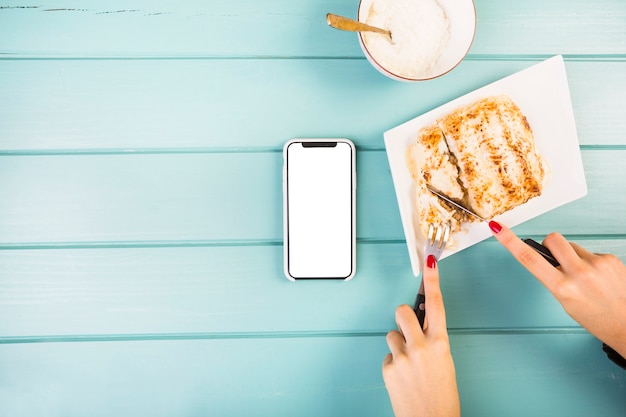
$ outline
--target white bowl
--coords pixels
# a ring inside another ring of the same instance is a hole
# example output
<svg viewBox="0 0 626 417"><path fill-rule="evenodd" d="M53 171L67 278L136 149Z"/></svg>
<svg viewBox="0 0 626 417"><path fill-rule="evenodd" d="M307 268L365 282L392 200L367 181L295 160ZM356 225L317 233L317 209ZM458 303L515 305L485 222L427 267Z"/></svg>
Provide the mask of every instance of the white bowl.
<svg viewBox="0 0 626 417"><path fill-rule="evenodd" d="M366 57L373 66L383 74L393 79L403 81L421 81L435 78L447 73L456 67L466 56L473 42L476 26L476 13L473 0L436 0L446 16L449 26L449 37L447 44L434 64L422 73L411 75L404 74L397 70L385 68L381 63L380 51L369 47L364 40L364 33L358 33L359 42ZM367 22L370 9L373 3L393 2L395 0L360 0L358 12L358 21ZM383 28L391 31L393 36L394 28ZM398 59L407 59L407 56L399 56ZM370 34L374 36L383 36L385 35Z"/></svg>

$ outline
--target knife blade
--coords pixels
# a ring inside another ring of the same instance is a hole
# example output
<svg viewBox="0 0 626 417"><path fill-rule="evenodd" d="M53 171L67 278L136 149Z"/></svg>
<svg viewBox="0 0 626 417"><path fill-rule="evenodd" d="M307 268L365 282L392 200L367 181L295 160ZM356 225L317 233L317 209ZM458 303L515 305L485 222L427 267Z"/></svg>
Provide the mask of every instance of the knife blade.
<svg viewBox="0 0 626 417"><path fill-rule="evenodd" d="M432 193L436 195L443 200L447 202L477 218L484 222L488 222L488 220L482 217L458 203L448 197L442 193L438 191L429 185L427 185L427 189Z"/></svg>
<svg viewBox="0 0 626 417"><path fill-rule="evenodd" d="M548 248L532 239L528 238L523 240L525 243L547 260L552 266L557 267L561 265L556 259ZM453 200L429 185L427 185L427 189L434 194L443 200L449 203L467 213L479 219L484 222L488 222L490 221L482 217L458 203Z"/></svg>

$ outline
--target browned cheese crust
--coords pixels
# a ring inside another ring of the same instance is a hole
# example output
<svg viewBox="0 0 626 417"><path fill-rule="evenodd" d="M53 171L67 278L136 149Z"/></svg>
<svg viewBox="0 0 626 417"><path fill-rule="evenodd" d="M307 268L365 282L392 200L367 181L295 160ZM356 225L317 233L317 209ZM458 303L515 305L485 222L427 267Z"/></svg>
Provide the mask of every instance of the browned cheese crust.
<svg viewBox="0 0 626 417"><path fill-rule="evenodd" d="M446 139L450 151L455 155L459 169L459 178L466 192L466 204L484 218L490 218L516 207L541 194L544 171L542 161L535 149L533 133L526 118L515 103L507 96L489 97L456 111L438 122Z"/></svg>
<svg viewBox="0 0 626 417"><path fill-rule="evenodd" d="M541 194L544 175L543 163L535 148L533 134L527 120L518 107L509 97L503 95L485 98L465 107L460 108L432 124L421 129L416 140L407 151L407 165L415 181L415 201L420 229L424 235L430 223L451 223L453 233L459 231L462 223L476 220L439 199L425 188L429 184L481 216L488 219L516 207Z"/></svg>

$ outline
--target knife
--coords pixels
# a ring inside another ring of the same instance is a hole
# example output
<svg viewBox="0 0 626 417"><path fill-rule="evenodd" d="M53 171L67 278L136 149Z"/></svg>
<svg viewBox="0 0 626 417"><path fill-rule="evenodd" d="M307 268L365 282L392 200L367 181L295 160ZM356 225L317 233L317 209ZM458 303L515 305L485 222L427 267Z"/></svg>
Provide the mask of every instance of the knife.
<svg viewBox="0 0 626 417"><path fill-rule="evenodd" d="M528 239L523 239L524 243L525 243L542 256L552 265L556 267L560 266L560 263L546 247L530 238L526 238ZM488 220L484 218L448 197L444 194L435 189L429 185L427 185L427 189L441 199L449 203L467 213L479 219L484 222L488 222Z"/></svg>

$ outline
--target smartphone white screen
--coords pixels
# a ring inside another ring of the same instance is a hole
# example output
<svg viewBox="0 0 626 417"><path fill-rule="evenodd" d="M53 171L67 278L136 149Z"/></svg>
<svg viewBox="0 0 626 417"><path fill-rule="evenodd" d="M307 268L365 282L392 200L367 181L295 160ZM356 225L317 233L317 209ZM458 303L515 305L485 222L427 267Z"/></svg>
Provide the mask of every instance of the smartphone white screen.
<svg viewBox="0 0 626 417"><path fill-rule="evenodd" d="M354 202L353 181L354 168L353 147L351 143L338 141L326 142L291 142L286 145L285 180L286 215L285 220L286 270L287 276L294 279L305 278L334 278L347 279L352 277L354 265Z"/></svg>

